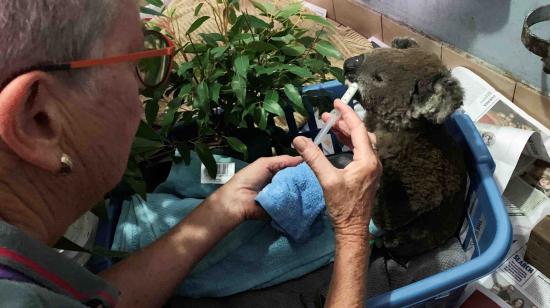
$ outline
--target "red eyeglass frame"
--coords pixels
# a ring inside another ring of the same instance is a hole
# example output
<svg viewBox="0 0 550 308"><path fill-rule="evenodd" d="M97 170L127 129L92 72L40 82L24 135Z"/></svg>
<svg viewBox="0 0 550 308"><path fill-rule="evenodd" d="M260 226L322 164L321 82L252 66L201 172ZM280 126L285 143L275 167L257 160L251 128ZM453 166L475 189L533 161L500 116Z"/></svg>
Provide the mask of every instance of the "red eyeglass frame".
<svg viewBox="0 0 550 308"><path fill-rule="evenodd" d="M145 30L144 35L151 34L159 35L167 42L168 47L160 49L142 51L126 54L103 58L80 60L73 61L56 64L49 64L36 66L32 69L46 71L58 71L89 68L97 66L116 64L137 61L143 59L170 56L168 69L162 79L158 84L153 86L145 84L138 71L138 67L136 65L136 73L143 84L148 87L155 87L165 82L169 76L169 72L173 69L173 59L176 47L172 41L165 35L159 32L151 30Z"/></svg>

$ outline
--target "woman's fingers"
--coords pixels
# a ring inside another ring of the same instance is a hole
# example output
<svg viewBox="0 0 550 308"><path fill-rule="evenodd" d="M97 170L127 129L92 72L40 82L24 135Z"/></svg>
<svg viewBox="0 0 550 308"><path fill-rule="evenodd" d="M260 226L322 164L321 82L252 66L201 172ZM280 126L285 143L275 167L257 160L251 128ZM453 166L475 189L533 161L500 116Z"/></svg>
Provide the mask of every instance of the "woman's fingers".
<svg viewBox="0 0 550 308"><path fill-rule="evenodd" d="M354 151L354 160L371 159L376 159L376 155L373 150L373 148L369 134L362 121L352 108L345 104L340 100L336 100L334 104L335 108L339 110L342 115L342 119L345 123L349 129L349 132Z"/></svg>
<svg viewBox="0 0 550 308"><path fill-rule="evenodd" d="M302 157L295 157L287 155L283 155L281 156L277 156L273 157L265 158L264 162L266 166L271 172L273 174L277 173L279 171L288 167L293 167L297 165L303 161Z"/></svg>
<svg viewBox="0 0 550 308"><path fill-rule="evenodd" d="M334 176L336 168L331 164L320 149L313 143L311 139L303 137L298 137L294 139L293 144L296 149L313 171L316 175L322 186L324 181Z"/></svg>

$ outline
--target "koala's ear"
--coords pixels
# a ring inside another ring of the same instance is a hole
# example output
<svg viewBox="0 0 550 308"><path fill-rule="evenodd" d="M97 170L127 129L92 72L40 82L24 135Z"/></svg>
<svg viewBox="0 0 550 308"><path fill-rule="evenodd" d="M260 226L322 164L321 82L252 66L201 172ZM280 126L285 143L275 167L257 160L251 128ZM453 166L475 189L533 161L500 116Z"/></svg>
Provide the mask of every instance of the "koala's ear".
<svg viewBox="0 0 550 308"><path fill-rule="evenodd" d="M392 42L392 48L401 49L414 48L419 47L418 43L413 38L407 37L395 37Z"/></svg>
<svg viewBox="0 0 550 308"><path fill-rule="evenodd" d="M463 99L463 90L458 81L449 74L445 74L433 82L432 89L433 94L423 103L418 103L413 104L412 109L411 116L416 119L423 118L428 120L433 123L440 124L444 122L447 118L449 116L462 105Z"/></svg>

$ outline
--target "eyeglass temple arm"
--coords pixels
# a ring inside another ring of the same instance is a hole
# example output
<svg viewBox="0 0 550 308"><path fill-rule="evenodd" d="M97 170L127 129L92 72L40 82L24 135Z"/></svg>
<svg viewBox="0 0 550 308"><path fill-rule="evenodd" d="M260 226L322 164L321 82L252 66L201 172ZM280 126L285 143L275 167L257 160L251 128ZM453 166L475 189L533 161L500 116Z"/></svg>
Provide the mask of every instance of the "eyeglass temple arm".
<svg viewBox="0 0 550 308"><path fill-rule="evenodd" d="M100 59L81 60L58 64L41 65L40 69L44 71L50 71L65 70L87 68L97 66L137 61L142 59L159 57L164 56L170 56L174 54L175 46L165 48L156 50L150 50L133 53L125 55L116 56Z"/></svg>

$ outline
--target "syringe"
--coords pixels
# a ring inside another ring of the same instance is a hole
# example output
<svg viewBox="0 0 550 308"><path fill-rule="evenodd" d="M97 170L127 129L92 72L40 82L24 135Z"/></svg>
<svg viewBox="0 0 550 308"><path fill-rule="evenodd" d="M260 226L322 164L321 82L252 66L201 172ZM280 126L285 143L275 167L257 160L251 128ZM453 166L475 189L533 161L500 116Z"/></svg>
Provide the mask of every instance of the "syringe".
<svg viewBox="0 0 550 308"><path fill-rule="evenodd" d="M317 135L314 140L314 145L319 145L323 139L334 125L341 117L341 113L337 109L333 109L330 113L330 118L329 120ZM358 89L358 83L351 83L348 88L344 95L342 96L341 101L346 104L353 98Z"/></svg>

